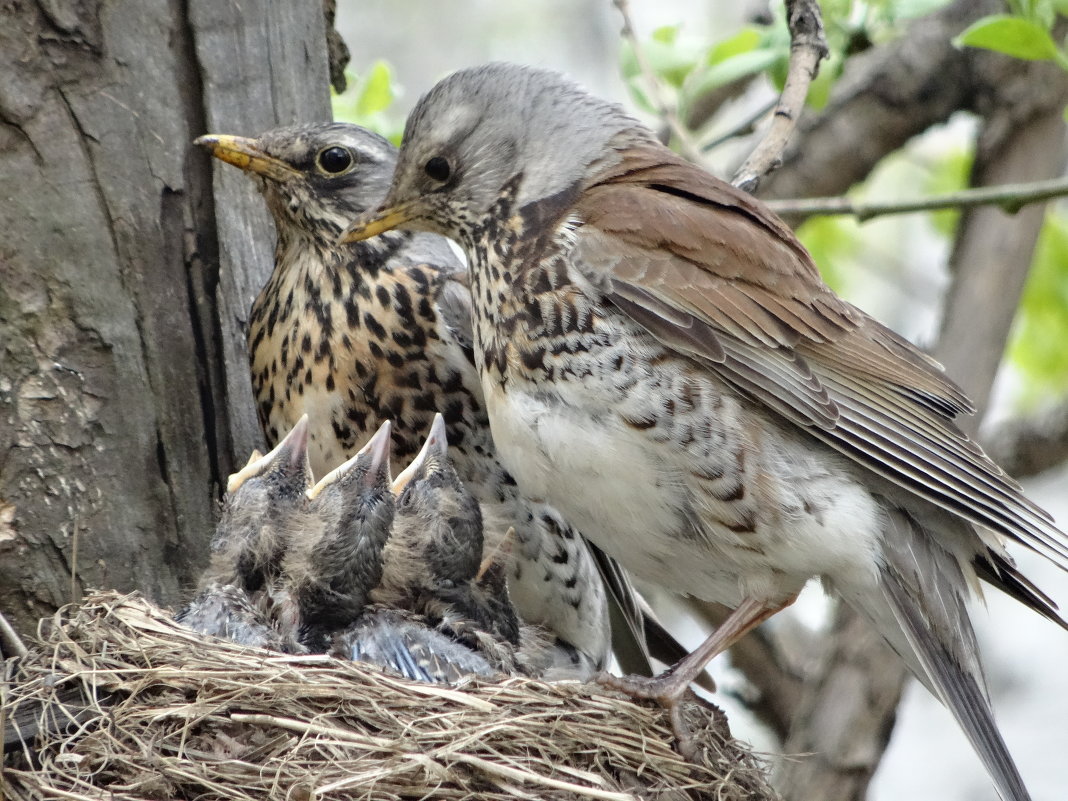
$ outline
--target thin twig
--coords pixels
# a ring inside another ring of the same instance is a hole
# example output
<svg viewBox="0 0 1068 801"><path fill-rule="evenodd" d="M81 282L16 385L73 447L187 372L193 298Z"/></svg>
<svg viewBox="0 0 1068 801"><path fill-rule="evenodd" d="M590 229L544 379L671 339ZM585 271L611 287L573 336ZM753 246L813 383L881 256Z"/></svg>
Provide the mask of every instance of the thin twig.
<svg viewBox="0 0 1068 801"><path fill-rule="evenodd" d="M639 68L645 79L649 95L658 115L662 117L677 140L681 155L693 162L699 164L703 163L703 157L691 134L681 122L674 108L667 101L661 89L660 82L650 65L643 47L638 38L631 19L628 0L612 0L621 15L623 24L622 35L631 45Z"/></svg>
<svg viewBox="0 0 1068 801"><path fill-rule="evenodd" d="M819 62L829 54L817 0L786 0L787 20L791 38L791 52L788 73L782 93L775 109L771 125L764 138L739 169L731 183L749 193L755 190L762 176L769 172L780 159L801 112L811 82L818 72Z"/></svg>
<svg viewBox="0 0 1068 801"><path fill-rule="evenodd" d="M708 152L718 147L733 138L752 133L758 121L771 112L776 106L779 100L771 100L762 105L751 114L735 124L731 128L714 138L700 145L700 149L704 152Z"/></svg>
<svg viewBox="0 0 1068 801"><path fill-rule="evenodd" d="M879 216L954 208L961 209L987 205L1000 205L1007 213L1013 213L1028 205L1058 197L1068 195L1068 177L1049 180L976 188L911 200L888 202L874 202L854 201L845 197L801 199L795 200L770 200L765 202L777 213L783 215L849 215L863 221Z"/></svg>
<svg viewBox="0 0 1068 801"><path fill-rule="evenodd" d="M70 569L70 602L75 603L80 597L77 580L77 565L79 545L79 516L75 513L73 521L71 558Z"/></svg>
<svg viewBox="0 0 1068 801"><path fill-rule="evenodd" d="M5 656L13 656L24 657L28 652L27 648L13 627L0 611L0 652Z"/></svg>

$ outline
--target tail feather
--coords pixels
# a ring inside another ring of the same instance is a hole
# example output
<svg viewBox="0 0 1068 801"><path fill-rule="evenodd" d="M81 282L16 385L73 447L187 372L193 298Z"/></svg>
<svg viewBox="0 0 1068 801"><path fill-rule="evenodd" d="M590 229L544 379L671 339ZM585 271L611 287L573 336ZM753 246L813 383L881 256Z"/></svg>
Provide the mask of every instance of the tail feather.
<svg viewBox="0 0 1068 801"><path fill-rule="evenodd" d="M1006 801L1030 801L1030 795L998 729L984 689L977 677L966 671L930 630L902 584L884 574L883 587L886 595L915 655L926 674L927 682L953 714L989 773L1001 797Z"/></svg>
<svg viewBox="0 0 1068 801"><path fill-rule="evenodd" d="M846 592L845 597L872 621L918 677L951 711L987 770L1003 801L1030 801L1029 794L995 722L978 655L978 648L967 608L969 583L963 571L974 567L964 548L957 554L948 549L967 540L945 524L942 518L933 518L929 530L911 514L900 509L886 509L882 559L878 576L879 592Z"/></svg>

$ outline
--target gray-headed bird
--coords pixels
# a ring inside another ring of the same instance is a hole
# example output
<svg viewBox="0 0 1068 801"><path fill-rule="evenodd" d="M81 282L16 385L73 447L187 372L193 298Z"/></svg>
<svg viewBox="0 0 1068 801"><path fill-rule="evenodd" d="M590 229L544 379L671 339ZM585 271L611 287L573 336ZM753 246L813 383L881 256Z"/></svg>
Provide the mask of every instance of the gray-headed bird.
<svg viewBox="0 0 1068 801"><path fill-rule="evenodd" d="M766 206L674 154L617 105L595 98L558 74L519 65L493 64L456 72L425 94L410 114L392 186L380 207L356 220L341 240L358 241L395 227L443 234L462 244L471 276L476 360L497 452L526 495L554 504L581 532L636 574L672 590L729 605L734 613L694 654L657 679L625 682L627 690L674 706L703 665L755 625L789 604L813 576L869 620L916 674L952 711L1006 800L1024 801L1029 795L993 719L965 601L984 579L1060 625L1054 604L1017 571L1004 545L1014 540L1068 567L1066 536L953 421L975 409L932 358L828 289L806 249Z"/></svg>
<svg viewBox="0 0 1068 801"><path fill-rule="evenodd" d="M384 197L396 159L396 149L383 138L351 124L323 123L276 129L254 139L219 135L200 137L196 143L255 178L277 227L274 273L253 304L249 329L251 374L261 422L270 443L306 412L312 413L309 445L313 470L322 475L350 456L383 419L393 421L394 458L402 462L413 459L436 411L444 415L453 465L467 487L481 502L490 535L515 527L516 539L508 580L514 602L525 621L546 626L562 643L562 661L573 657L579 676L605 666L611 646L604 584L584 539L556 510L521 492L497 458L471 348L471 300L465 268L441 236L396 231L373 241L339 246L336 236L355 215L373 207ZM631 614L628 620L642 648L648 630L662 659L674 660L685 652L655 623ZM628 581L618 570L610 570L611 588L625 609L636 608Z"/></svg>

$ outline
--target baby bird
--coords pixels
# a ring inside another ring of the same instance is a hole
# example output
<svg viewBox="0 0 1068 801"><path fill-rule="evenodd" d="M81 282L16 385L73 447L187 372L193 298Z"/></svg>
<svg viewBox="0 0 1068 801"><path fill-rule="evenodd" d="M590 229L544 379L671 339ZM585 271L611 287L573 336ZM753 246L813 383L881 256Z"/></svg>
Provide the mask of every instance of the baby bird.
<svg viewBox="0 0 1068 801"><path fill-rule="evenodd" d="M267 614L286 550L299 536L309 519L306 493L312 481L307 456L307 419L305 415L274 450L264 456L254 451L245 467L230 477L221 517L211 544L211 561L201 581L197 594L175 617L177 621L199 632L247 645L290 651L302 650L290 630L276 628Z"/></svg>
<svg viewBox="0 0 1068 801"><path fill-rule="evenodd" d="M389 462L391 425L387 420L357 454L320 480L309 492L312 526L294 544L283 561L284 586L295 602L303 641L314 651L326 650L327 635L352 623L367 605L369 590L378 584L382 575L382 553L394 518L395 500L390 488L391 476Z"/></svg>
<svg viewBox="0 0 1068 801"><path fill-rule="evenodd" d="M455 684L465 677L473 675L489 677L500 673L482 654L456 641L445 633L429 627L424 619L402 610L374 607L354 624L336 636L330 654L341 658L366 662L390 670L414 681Z"/></svg>
<svg viewBox="0 0 1068 801"><path fill-rule="evenodd" d="M246 466L229 478L221 518L211 545L211 562L202 582L203 587L212 582L236 585L251 593L264 589L276 579L280 571L283 554L307 524L309 503L306 493L311 486L312 473L308 461L308 418L305 414L279 444L265 456L251 458Z"/></svg>
<svg viewBox="0 0 1068 801"><path fill-rule="evenodd" d="M253 602L248 593L239 586L211 581L174 617L176 621L200 633L228 640L241 645L266 648L279 651L300 651L276 630L263 610Z"/></svg>
<svg viewBox="0 0 1068 801"><path fill-rule="evenodd" d="M393 490L398 496L394 529L383 551L383 570L381 582L371 593L371 599L386 606L406 608L435 620L458 619L470 622L493 637L517 645L519 641L519 623L511 602L500 603L508 595L502 581L490 587L477 583L483 556L484 535L479 504L459 479L449 459L444 418L438 414L418 455L393 483Z"/></svg>

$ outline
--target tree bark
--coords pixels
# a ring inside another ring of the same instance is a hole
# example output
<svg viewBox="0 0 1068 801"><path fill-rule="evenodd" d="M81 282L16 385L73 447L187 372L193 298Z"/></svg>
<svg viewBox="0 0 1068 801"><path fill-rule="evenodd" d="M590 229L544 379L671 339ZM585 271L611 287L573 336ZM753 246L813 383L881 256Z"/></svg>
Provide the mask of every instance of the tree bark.
<svg viewBox="0 0 1068 801"><path fill-rule="evenodd" d="M76 4L0 0L0 231L0 548L0 609L25 633L41 617L91 586L142 590L159 603L174 604L206 558L218 486L259 438L248 382L243 327L251 299L269 271L272 239L262 204L228 175L213 192L209 160L189 145L206 127L250 134L280 123L329 117L325 39L321 2L220 4L203 0L121 0Z"/></svg>

